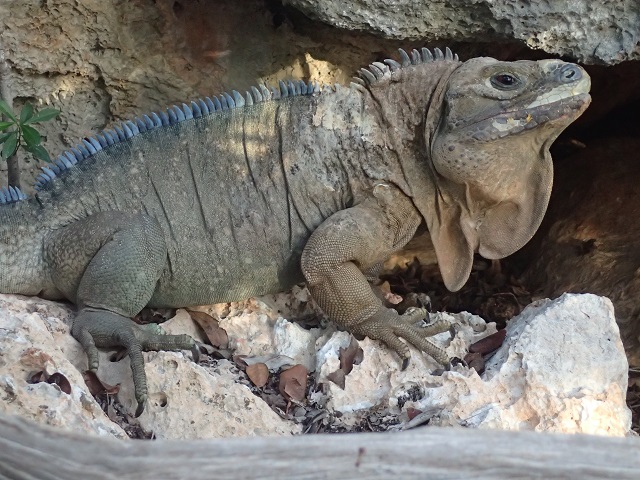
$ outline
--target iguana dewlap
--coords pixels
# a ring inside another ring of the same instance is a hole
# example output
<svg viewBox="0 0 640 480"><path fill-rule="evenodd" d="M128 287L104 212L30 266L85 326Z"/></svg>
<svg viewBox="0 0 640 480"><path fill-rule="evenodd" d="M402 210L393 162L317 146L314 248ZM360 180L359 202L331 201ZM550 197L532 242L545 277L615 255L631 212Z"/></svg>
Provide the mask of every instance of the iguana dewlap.
<svg viewBox="0 0 640 480"><path fill-rule="evenodd" d="M16 189L0 190L0 292L69 299L79 308L71 331L88 353L90 369L97 369L97 347L125 346L130 356L140 410L147 396L142 350L194 348L191 337L156 335L129 320L145 306L180 307L230 301L285 290L305 279L316 302L341 328L382 341L407 361L410 356L407 341L445 365L450 361L444 352L426 339L449 325L414 326L426 313L419 309L404 315L383 306L369 285L385 258L406 244L423 221L430 232L446 287L458 290L469 277L474 251L491 259L505 257L527 243L539 225L548 203L552 182L551 142L589 105L590 78L580 66L556 60L505 62L480 57L462 63L448 50L401 52L401 63L386 59L361 70L361 79L347 87L322 89L296 80L270 90L265 87L208 98L127 121L83 141L46 166L36 182L36 195L29 198Z"/></svg>

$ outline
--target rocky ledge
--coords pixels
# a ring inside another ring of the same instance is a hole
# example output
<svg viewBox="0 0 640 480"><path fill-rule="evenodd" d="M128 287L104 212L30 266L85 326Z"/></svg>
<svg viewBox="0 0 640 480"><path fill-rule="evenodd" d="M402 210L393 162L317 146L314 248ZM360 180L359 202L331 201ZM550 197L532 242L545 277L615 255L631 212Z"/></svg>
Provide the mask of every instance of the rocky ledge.
<svg viewBox="0 0 640 480"><path fill-rule="evenodd" d="M95 380L86 374L86 356L69 331L73 311L64 304L12 295L0 295L0 411L61 428L120 438L134 437L183 439L259 435L288 435L303 432L330 431L397 430L424 424L535 431L576 432L623 436L630 431L631 414L625 403L628 366L610 300L600 296L566 294L557 299L534 302L508 324L504 342L493 352L485 354L483 374L460 364L445 372L429 357L413 350L410 366L402 372L398 358L375 340L357 340L323 320L304 288L285 294L199 308L197 313L181 310L162 327L170 333L188 333L202 341L205 353L196 365L188 352L149 352L145 354L150 397L144 413L136 420L128 358L115 362L112 353L102 352L98 377L103 383L96 391ZM455 335L446 332L432 338L452 356L464 357L472 344L495 333L495 325L470 314L434 313L431 318L446 317L456 322ZM214 330L226 337L218 349L210 345ZM209 333L208 338L192 318Z"/></svg>

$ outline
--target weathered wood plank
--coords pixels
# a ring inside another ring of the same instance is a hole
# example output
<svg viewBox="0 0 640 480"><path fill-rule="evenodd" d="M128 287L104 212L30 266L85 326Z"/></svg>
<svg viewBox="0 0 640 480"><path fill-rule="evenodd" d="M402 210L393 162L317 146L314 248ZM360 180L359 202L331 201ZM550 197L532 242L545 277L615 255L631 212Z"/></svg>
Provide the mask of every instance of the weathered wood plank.
<svg viewBox="0 0 640 480"><path fill-rule="evenodd" d="M579 435L562 435L465 429L423 428L400 433L372 434L313 435L293 437L228 439L185 441L119 441L66 432L39 426L21 419L0 414L0 477L13 479L181 479L188 478L261 479L278 479L425 478L506 479L521 478L588 479L640 479L640 438L613 438Z"/></svg>

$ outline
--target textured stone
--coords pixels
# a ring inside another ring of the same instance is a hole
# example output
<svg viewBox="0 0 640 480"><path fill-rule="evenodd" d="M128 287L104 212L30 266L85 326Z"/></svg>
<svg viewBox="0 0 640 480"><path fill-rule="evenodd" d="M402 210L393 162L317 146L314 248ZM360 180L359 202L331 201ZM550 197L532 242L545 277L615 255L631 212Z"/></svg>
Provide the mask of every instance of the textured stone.
<svg viewBox="0 0 640 480"><path fill-rule="evenodd" d="M86 369L86 354L70 334L71 311L57 303L11 295L0 295L0 409L4 412L31 419L37 422L68 429L126 438L124 431L108 419L90 393L80 373ZM179 352L145 352L144 356L149 389L149 400L144 413L139 419L140 426L157 437L175 439L257 435L281 435L299 432L299 426L280 418L267 404L257 397L244 385L238 383L239 372L230 362L221 361L214 367L205 367L194 364L190 358ZM111 353L101 350L98 376L102 381L112 385L120 384L118 400L131 415L136 410L130 366L128 357L118 362L110 361ZM28 384L26 380L32 373L42 370L48 373L61 372L73 386L71 395L64 394L59 387L45 383Z"/></svg>
<svg viewBox="0 0 640 480"><path fill-rule="evenodd" d="M229 336L229 347L236 355L257 356L269 356L280 355L290 357L293 364L301 363L311 372L315 366L315 344L317 339L326 332L316 328L306 329L286 319L296 319L325 317L312 300L306 288L294 287L290 293L252 298L245 301L199 307L195 308L209 314L218 319L220 327L224 328Z"/></svg>
<svg viewBox="0 0 640 480"><path fill-rule="evenodd" d="M43 144L53 156L78 143L81 138L98 132L116 120L128 119L169 105L232 89L243 91L259 82L277 85L277 80L291 78L311 78L323 83L348 82L356 66L364 65L370 61L371 52L383 44L379 39L363 38L356 44L345 44L329 27L315 25L313 39L295 32L289 22L279 25L274 24L274 15L261 0L201 2L162 0L152 2L92 1L59 0L54 3L29 0L22 2L0 2L0 48L4 48L12 72L8 82L15 98L14 105L17 110L27 101L37 104L47 104L61 110L60 117L39 127L44 136ZM23 169L23 185L29 192L36 166L29 155L19 154ZM0 186L6 183L5 173L0 171ZM6 169L6 163L1 161L0 170Z"/></svg>
<svg viewBox="0 0 640 480"><path fill-rule="evenodd" d="M488 364L486 373L481 377L473 370L461 366L437 376L440 366L429 356L412 349L412 361L404 372L396 355L376 341L365 339L358 342L364 353L362 362L346 375L344 390L327 378L340 367L339 351L351 343L351 335L328 328L301 335L301 327L280 318L282 338L276 342L264 325L253 339L255 350L277 358L280 353L277 345L286 345L290 352L317 349L315 361L316 379L325 386L311 395L313 400L340 414L342 425L349 425L380 409L393 418L405 418L409 407L436 414L431 423L446 425L464 424L471 427L595 433L624 436L630 428L630 413L625 404L627 365L610 301L593 295L564 295L560 299L531 305L509 324L507 339ZM86 355L69 333L70 310L50 301L0 294L0 364L1 410L64 428L123 437L124 433L107 419L89 393L79 372L86 368ZM149 386L149 403L139 420L142 428L160 438L206 438L223 436L280 435L299 432L299 426L280 418L268 405L250 391L234 364L222 360L207 366L195 365L187 352L148 352L144 354ZM453 356L463 357L470 344L494 332L496 327L471 314L432 314L434 320L441 316L457 323L457 334L452 341L448 331L431 338ZM202 307L224 313L230 326L237 315L243 327L253 306L267 318L288 312L269 308L267 304L295 305L308 294L300 289L293 295L270 296L241 303ZM130 414L136 409L128 357L113 363L108 352L100 352L99 378L110 384L120 384L118 399ZM26 381L31 371L62 372L72 384L72 395L63 394L58 387L44 383L29 385Z"/></svg>
<svg viewBox="0 0 640 480"><path fill-rule="evenodd" d="M329 379L329 375L340 368L339 353L341 348L347 348L352 336L346 332L337 332L330 337L326 343L319 348L316 359L317 382L325 384L324 392L326 405L331 410L346 414L353 413L355 418L365 415L368 409L384 408L389 407L393 413L400 413L399 404L417 392L421 396L430 388L441 383L441 378L432 374L442 368L433 358L411 347L411 361L406 369L402 371L400 358L379 342L366 338L358 342L364 353L362 363L354 366L352 371L345 377L345 388L343 389ZM430 316L433 321L441 318L451 321L456 325L457 333L453 341L448 331L429 338L433 342L446 349L448 356L462 358L468 350L469 345L495 332L495 323L487 324L479 317L464 312L459 314L435 313Z"/></svg>
<svg viewBox="0 0 640 480"><path fill-rule="evenodd" d="M108 419L87 389L78 367L86 369L86 360L82 360L82 348L69 334L70 311L59 304L39 299L0 294L0 410L5 413L20 416L42 424L93 434L127 438L123 430ZM71 383L71 395L64 393L58 386L43 382L31 384L26 381L32 374L44 370L47 374L60 373Z"/></svg>
<svg viewBox="0 0 640 480"><path fill-rule="evenodd" d="M426 43L437 42L444 40L485 42L509 38L524 41L529 47L555 54L569 56L581 62L612 64L640 58L640 12L636 0L627 0L612 2L601 0L524 1L516 2L505 0L463 0L454 3L443 0L426 2L419 0L357 0L348 2L320 0L284 0L285 4L296 7L311 17L344 29L365 31L388 38L420 40Z"/></svg>
<svg viewBox="0 0 640 480"><path fill-rule="evenodd" d="M630 431L631 413L625 403L628 366L615 320L612 304L608 299L588 294L580 295L566 294L555 300L542 300L527 307L520 315L509 322L506 341L489 362L481 378L473 371L461 368L443 374L441 386L426 390L423 399L406 404L422 410L437 408L440 412L433 424L461 424L472 427L615 435L624 436Z"/></svg>
<svg viewBox="0 0 640 480"><path fill-rule="evenodd" d="M266 435L282 435L300 432L299 426L282 419L263 401L252 393L247 386L237 383L239 372L233 364L225 360L219 361L215 367L204 367L195 364L182 353L170 352L149 352L144 354L149 391L149 399L145 410L138 420L145 431L152 432L156 438L173 439L190 439ZM116 363L109 363L102 358L101 367L98 372L100 379L109 383L121 383L118 400L132 413L136 407L130 367L128 358Z"/></svg>

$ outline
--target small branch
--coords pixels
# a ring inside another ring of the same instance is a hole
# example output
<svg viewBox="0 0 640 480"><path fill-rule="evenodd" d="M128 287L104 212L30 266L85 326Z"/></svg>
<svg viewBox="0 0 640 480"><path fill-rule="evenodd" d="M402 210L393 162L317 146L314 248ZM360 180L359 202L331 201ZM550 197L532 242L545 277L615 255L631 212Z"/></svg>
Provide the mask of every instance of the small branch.
<svg viewBox="0 0 640 480"><path fill-rule="evenodd" d="M8 105L10 109L13 109L13 95L10 84L10 77L11 69L6 58L6 53L1 43L0 45L0 96ZM8 173L8 184L12 186L19 187L20 185L20 167L18 158L15 154L7 159Z"/></svg>

